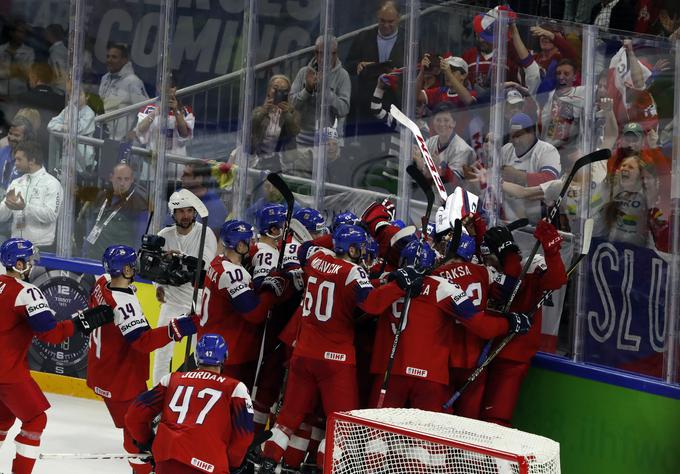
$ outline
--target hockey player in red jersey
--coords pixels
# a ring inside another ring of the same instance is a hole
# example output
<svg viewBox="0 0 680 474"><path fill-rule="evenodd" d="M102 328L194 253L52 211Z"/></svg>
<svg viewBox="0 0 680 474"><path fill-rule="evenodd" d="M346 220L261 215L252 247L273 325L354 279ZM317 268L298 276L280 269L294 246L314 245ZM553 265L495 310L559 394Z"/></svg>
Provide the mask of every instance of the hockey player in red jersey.
<svg viewBox="0 0 680 474"><path fill-rule="evenodd" d="M124 430L124 449L130 453L139 453L125 427L124 419L128 408L135 398L147 389L146 382L149 377L149 353L173 341L179 341L184 336L196 333L198 320L197 316L175 318L166 326L151 329L131 284L135 276L136 251L130 247L121 245L107 247L102 259L104 270L108 273L98 278L90 297L90 306L108 305L114 312L113 324L107 324L95 330L90 336L88 359L87 385L103 399L116 427ZM146 474L152 471L152 465L135 457L129 461L135 474Z"/></svg>
<svg viewBox="0 0 680 474"><path fill-rule="evenodd" d="M421 291L411 299L410 311L404 324L392 371L384 407L402 407L407 406L433 411L440 411L448 396L450 354L464 344L464 331L454 331L454 327L459 327L459 323L487 337L493 337L511 332L526 332L530 326L526 315L512 315L507 318L486 315L479 301L480 295L474 292L466 293L464 287L450 277L456 273L450 265L448 274L437 269L423 279ZM385 373L388 358L402 309L398 300L388 312L389 316L380 319L373 354L372 372L381 375ZM435 253L428 245L415 241L408 244L402 252L402 265L412 265L416 263L423 271L434 265ZM375 406L382 381L380 375L375 381L371 406ZM469 273L464 269L458 273L464 274Z"/></svg>
<svg viewBox="0 0 680 474"><path fill-rule="evenodd" d="M243 383L222 373L222 368L228 357L228 348L223 338L215 334L205 334L196 345L195 356L198 368L190 372L176 372L165 376L157 386L139 396L131 406L126 417L126 425L138 445L151 450L156 464L156 474L176 474L205 473L224 474L239 472L253 437L253 408L248 391ZM154 438L151 423L161 413L160 423Z"/></svg>
<svg viewBox="0 0 680 474"><path fill-rule="evenodd" d="M514 338L488 367L481 419L507 426L511 425L512 416L522 382L528 371L531 360L540 346L541 314L540 310L534 315L531 330L525 335ZM510 310L517 311L531 312L545 291L558 289L568 282L564 265L559 252L562 240L555 227L544 220L539 220L534 235L542 244L544 258L536 257L524 279ZM492 227L485 234L482 249L486 261L496 266L509 276L518 277L522 268L521 256L509 230L504 227Z"/></svg>
<svg viewBox="0 0 680 474"><path fill-rule="evenodd" d="M58 344L74 334L75 329L87 334L93 329L114 319L110 308L99 307L84 311L73 320L57 321L42 291L27 281L33 265L33 244L26 239L12 238L0 245L0 261L6 269L6 274L0 276L0 307L4 311L0 320L0 446L17 418L21 419L21 429L15 438L16 452L11 471L16 474L26 474L31 473L39 452L41 436L47 422L46 410L51 406L37 384L31 377L27 361L27 354L34 336L47 343Z"/></svg>
<svg viewBox="0 0 680 474"><path fill-rule="evenodd" d="M230 357L225 363L223 373L243 382L248 386L252 386L262 334L262 324L274 302L283 295L287 282L283 277L267 276L262 279L259 292L255 291L250 273L242 266L242 259L248 254L253 234L252 226L245 222L231 219L223 224L220 233L220 241L223 251L211 263L206 276L201 309L201 321L198 333L199 337L208 333L219 334L224 338L231 351Z"/></svg>
<svg viewBox="0 0 680 474"><path fill-rule="evenodd" d="M273 429L273 438L264 445L261 473L273 473L287 446L293 432L320 399L325 414L358 408L354 342L354 311L357 307L370 314L380 314L395 300L404 295L404 289L415 276L406 271L393 275L397 280L374 290L364 269L358 265L364 253L367 236L362 228L352 225L342 225L333 234L335 253L324 248L314 246L314 241L301 246L299 258L307 278L300 326L293 353L283 406L279 417ZM323 457L324 441L319 446L319 454Z"/></svg>

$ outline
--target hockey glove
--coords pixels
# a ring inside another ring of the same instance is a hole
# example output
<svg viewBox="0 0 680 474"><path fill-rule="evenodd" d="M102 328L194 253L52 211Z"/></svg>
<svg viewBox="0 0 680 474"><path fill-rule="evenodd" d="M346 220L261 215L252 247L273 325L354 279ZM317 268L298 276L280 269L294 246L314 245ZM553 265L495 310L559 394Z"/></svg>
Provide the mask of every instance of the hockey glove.
<svg viewBox="0 0 680 474"><path fill-rule="evenodd" d="M462 220L464 224L469 230L467 231L474 230L474 235L472 232L468 232L479 239L475 239L481 242L482 236L487 232L487 227L485 222L480 213L476 212L472 212L465 215ZM469 229L471 225L472 229Z"/></svg>
<svg viewBox="0 0 680 474"><path fill-rule="evenodd" d="M390 210L385 205L378 203L372 203L363 213L361 217L361 222L365 225L371 236L375 237L380 229L388 225L391 218Z"/></svg>
<svg viewBox="0 0 680 474"><path fill-rule="evenodd" d="M89 335L93 330L113 321L114 317L113 309L107 305L99 305L99 306L80 311L73 316L73 320L75 328L84 334Z"/></svg>
<svg viewBox="0 0 680 474"><path fill-rule="evenodd" d="M289 285L289 281L284 276L278 275L269 275L263 279L260 287L262 291L268 291L274 293L277 297L281 297L284 293Z"/></svg>
<svg viewBox="0 0 680 474"><path fill-rule="evenodd" d="M403 290L413 296L420 294L422 284L423 274L412 267L405 267L394 271L388 275L388 282L396 281L397 285Z"/></svg>
<svg viewBox="0 0 680 474"><path fill-rule="evenodd" d="M494 254L503 266L505 258L509 253L519 253L519 249L514 240L510 231L505 226L497 226L488 229L484 235L482 246L480 248L482 255Z"/></svg>
<svg viewBox="0 0 680 474"><path fill-rule="evenodd" d="M559 253L563 239L559 234L556 228L551 224L544 220L540 220L537 224L534 236L541 244L543 248L546 257L555 255Z"/></svg>
<svg viewBox="0 0 680 474"><path fill-rule="evenodd" d="M192 315L188 316L180 316L179 318L175 318L170 321L168 325L168 334L171 339L175 341L180 341L183 337L194 334L197 332L199 321L199 317L196 315Z"/></svg>
<svg viewBox="0 0 680 474"><path fill-rule="evenodd" d="M531 322L528 315L524 313L513 312L509 312L504 314L509 324L509 333L523 334L527 333L531 327Z"/></svg>
<svg viewBox="0 0 680 474"><path fill-rule="evenodd" d="M304 271L300 268L296 268L288 271L287 275L290 279L296 291L302 291L305 285L304 278Z"/></svg>

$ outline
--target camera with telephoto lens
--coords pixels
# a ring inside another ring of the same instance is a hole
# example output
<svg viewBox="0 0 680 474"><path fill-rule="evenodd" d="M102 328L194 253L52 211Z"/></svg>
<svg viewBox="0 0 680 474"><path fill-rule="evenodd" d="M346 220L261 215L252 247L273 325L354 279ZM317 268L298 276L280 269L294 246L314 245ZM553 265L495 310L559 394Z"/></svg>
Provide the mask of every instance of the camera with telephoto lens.
<svg viewBox="0 0 680 474"><path fill-rule="evenodd" d="M174 286L180 286L186 283L193 283L196 273L199 269L198 260L196 257L180 254L169 253L162 249L165 244L165 238L151 234L147 234L142 237L142 245L139 251L138 264L137 270L140 277L147 279L159 284ZM200 268L201 274L199 281L201 286L205 277L205 269Z"/></svg>

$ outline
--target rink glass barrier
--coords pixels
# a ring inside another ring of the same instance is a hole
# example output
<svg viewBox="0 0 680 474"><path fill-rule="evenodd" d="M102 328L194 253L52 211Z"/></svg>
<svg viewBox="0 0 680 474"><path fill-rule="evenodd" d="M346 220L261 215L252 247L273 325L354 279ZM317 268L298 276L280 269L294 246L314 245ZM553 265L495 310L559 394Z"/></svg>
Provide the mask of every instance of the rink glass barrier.
<svg viewBox="0 0 680 474"><path fill-rule="evenodd" d="M377 28L377 15L373 4L362 2L315 1L303 8L294 2L130 2L124 11L115 2L73 0L66 14L72 16L68 33L68 82L74 85L62 104L78 111L68 116L62 131L46 133L46 168L59 179L64 191L54 246L56 256L100 259L84 245L102 208L102 195L111 183L111 170L121 159L129 162L141 199L115 230L128 233L136 248L151 210L154 211L150 232L156 232L169 221L166 198L177 188L199 186L208 190L216 210L209 226L217 228L228 215L253 221L255 211L264 202L281 201L264 180L269 171L281 171L300 205L322 210L329 225L337 212L353 210L357 215L368 203L391 195L397 203L397 216L408 223L418 223L425 203L404 169L414 159L412 135L400 126L393 130L376 118L370 108L373 92L382 73L388 90L381 105L395 104L420 125L424 135L445 135L445 125L436 124L417 87L420 63L426 54L469 58L467 90L476 90L473 103L460 105L460 98L452 100L446 124L474 151L467 167L479 162L485 165L484 183L468 177L457 183L480 195L488 220L499 224L512 215L511 200L528 199L526 206L534 223L556 196L559 186L512 186L505 190L513 175L502 168L510 117L520 110L538 122L538 136L559 144L559 175L566 176L575 159L602 146L618 149L624 144L623 129L632 122L641 123L643 134L639 159L624 160L625 174L615 162L588 168L579 174L561 207L559 226L565 238L561 255L567 264L580 246L584 219L594 217L597 231L590 254L566 287L544 307L542 350L581 362L631 371L668 382L678 383L678 293L671 290L680 286L677 217L680 184L673 126L680 96L674 84L678 80L677 44L655 37L632 36L573 23L499 12L486 47L493 55L465 53L478 45L473 27L475 16L486 9L440 2L401 2L398 36L402 36L400 60L357 75L357 58L350 53L363 31ZM106 111L98 89L106 71L106 46L112 42L128 44L130 61L150 101ZM536 89L513 86L527 86L533 72L518 64L516 35L527 50L537 52L550 46L541 36L560 35L561 55L570 58L574 66L573 89L563 97L550 92L549 77L559 68L541 55ZM158 110L153 147L136 137L128 147L110 131L127 121L136 128L138 113L148 106ZM172 98L168 91L171 70L177 86L176 96L195 121L190 138L178 146L168 111ZM301 70L316 68L316 89L303 108L279 106ZM318 74L340 63L349 77L350 99L347 109L338 110L334 73ZM78 131L85 108L77 106L81 90L85 92L95 129ZM525 253L533 244L531 225L516 234ZM441 71L427 79L429 85L447 86ZM433 103L443 101L446 92L424 94ZM634 56L641 64L639 70L621 62ZM55 12L54 20L69 27L69 18ZM548 103L550 114L539 114L536 107ZM632 39L631 52L621 51L624 40ZM28 36L36 45L41 25ZM439 165L447 158L433 152ZM12 7L22 14L24 2Z"/></svg>

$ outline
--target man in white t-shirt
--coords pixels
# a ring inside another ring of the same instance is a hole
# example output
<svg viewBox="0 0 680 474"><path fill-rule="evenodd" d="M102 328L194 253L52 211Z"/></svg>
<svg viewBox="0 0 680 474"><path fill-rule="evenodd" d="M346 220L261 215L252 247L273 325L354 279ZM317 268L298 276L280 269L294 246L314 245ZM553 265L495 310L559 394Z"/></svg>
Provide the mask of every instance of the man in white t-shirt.
<svg viewBox="0 0 680 474"><path fill-rule="evenodd" d="M197 258L200 248L200 238L202 230L202 224L196 221L195 201L201 201L188 190L183 189L172 194L169 200L168 208L176 224L161 230L158 235L165 239L164 250L168 252L179 253ZM157 326L167 325L169 321L183 314L189 314L192 309L193 281L179 286L156 285L156 296L161 305ZM153 373L153 385L157 384L163 376L169 373L174 343L169 344L155 351ZM217 254L217 243L215 235L209 228L206 233L203 260L208 266Z"/></svg>
<svg viewBox="0 0 680 474"><path fill-rule="evenodd" d="M537 138L535 123L529 116L523 113L518 113L513 116L510 122L510 142L501 148L502 180L524 186L536 186L544 182L559 178L561 171L560 157L556 148L552 145ZM503 200L504 218L510 221L525 217L532 223L536 223L541 217L540 202L514 198L505 194Z"/></svg>

